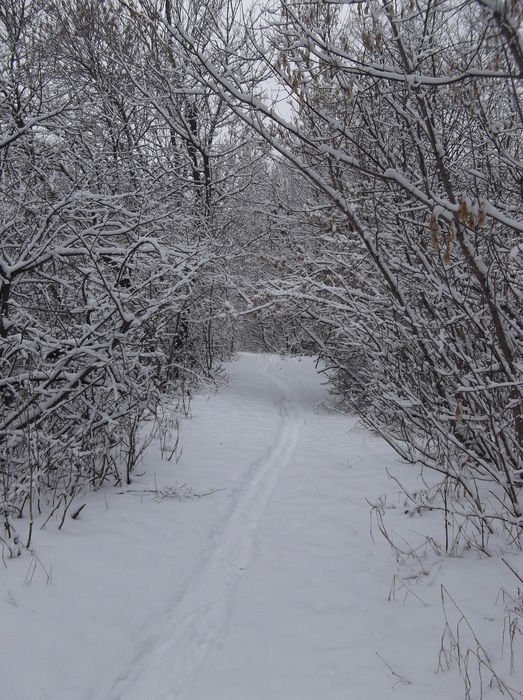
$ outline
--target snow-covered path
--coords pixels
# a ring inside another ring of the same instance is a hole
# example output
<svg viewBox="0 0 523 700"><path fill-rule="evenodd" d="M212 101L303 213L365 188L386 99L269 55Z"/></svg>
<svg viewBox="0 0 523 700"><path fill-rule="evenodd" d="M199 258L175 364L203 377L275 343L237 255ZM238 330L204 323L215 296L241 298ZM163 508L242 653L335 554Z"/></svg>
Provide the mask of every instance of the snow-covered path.
<svg viewBox="0 0 523 700"><path fill-rule="evenodd" d="M355 418L330 414L321 408L325 394L310 358L282 359L245 354L231 372L231 382L208 407L232 419L233 436L248 459L234 466L238 471L224 515L212 529L210 545L187 582L180 588L159 633L150 646L124 667L108 696L112 700L207 700L301 700L381 697L398 682L375 653L390 644L393 649L396 630L384 630L383 610L390 580L382 580L387 568L378 566L368 532L368 506L362 494L387 459L395 460L388 447L357 427ZM217 445L212 435L203 454L212 455ZM260 431L268 435L260 442Z"/></svg>
<svg viewBox="0 0 523 700"><path fill-rule="evenodd" d="M303 411L288 385L272 370L276 365L275 359L271 358L256 368L268 381L270 391L266 397L279 419L268 451L260 458L255 459L241 475L232 495L230 510L212 533L212 549L201 562L190 579L180 590L160 639L119 676L113 694L115 698L146 698L156 684L158 697L182 698L193 687L200 669L213 649L220 644L235 611L239 586L255 557L257 548L256 533L266 512L267 506L284 470L292 460L299 440L304 420ZM238 438L249 441L248 434L240 430ZM254 394L250 400L257 400Z"/></svg>
<svg viewBox="0 0 523 700"><path fill-rule="evenodd" d="M399 571L383 538L370 539L368 502L385 493L398 505L397 487L385 474L392 467L396 475L407 480L413 468L398 464L390 448L358 425L356 418L327 412L325 391L311 359L242 354L229 368L229 383L212 396L194 399L192 420L182 423L183 452L178 462L163 459L157 441L147 451L144 471L129 492L88 495L80 520L69 520L62 533L49 528L37 541L38 560L10 562L5 572L0 571L0 628L12 633L0 635L0 700L307 700L458 699L464 696L461 680L455 671L435 674L443 622L440 603L441 561L428 562L422 582L394 578ZM196 493L216 492L201 498L166 498L157 503L148 491L155 485L187 484ZM500 582L490 576L475 581L479 616L485 621L485 601L494 605ZM444 583L465 590L478 562L457 561ZM407 520L398 508L397 526Z"/></svg>

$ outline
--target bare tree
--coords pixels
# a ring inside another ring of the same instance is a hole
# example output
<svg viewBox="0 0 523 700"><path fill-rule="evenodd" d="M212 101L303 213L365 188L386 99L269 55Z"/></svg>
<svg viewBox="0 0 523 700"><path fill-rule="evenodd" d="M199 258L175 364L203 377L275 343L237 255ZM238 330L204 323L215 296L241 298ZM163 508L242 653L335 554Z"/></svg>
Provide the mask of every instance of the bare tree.
<svg viewBox="0 0 523 700"><path fill-rule="evenodd" d="M240 74L231 75L220 62L211 59L182 27L171 27L172 34L201 62L203 82L228 101L232 109L312 184L311 212L324 207L320 221L310 222L321 249L313 240L306 264L297 260L300 288L293 279L273 285L274 293L305 301L315 325L325 328L317 343L337 373L338 383L364 416L406 459L423 462L441 473L456 487L455 514L475 523L481 536L501 520L513 536L521 533L522 420L521 381L521 76L518 9L511 3L469 2L371 2L360 3L280 3L270 7L246 34L258 53L257 71L271 74L294 105L294 116L286 119L268 103L254 96Z"/></svg>

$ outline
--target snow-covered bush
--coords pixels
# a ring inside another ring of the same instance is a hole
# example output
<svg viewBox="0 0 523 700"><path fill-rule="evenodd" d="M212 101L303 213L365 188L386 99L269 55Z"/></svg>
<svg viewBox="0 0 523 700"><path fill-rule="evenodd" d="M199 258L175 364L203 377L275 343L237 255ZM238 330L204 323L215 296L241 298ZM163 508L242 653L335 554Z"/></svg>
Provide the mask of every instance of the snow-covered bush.
<svg viewBox="0 0 523 700"><path fill-rule="evenodd" d="M129 480L140 453L138 431L141 420L152 415L162 393L184 393L202 375L210 375L223 353L215 349L212 323L220 304L214 300L217 247L211 215L211 166L206 169L207 186L197 179L202 163L193 143L208 126L203 115L186 120L187 110L194 109L194 90L164 56L161 66L139 26L122 20L115 7L82 0L62 3L16 0L0 8L0 65L2 88L0 104L0 490L0 517L9 541L17 540L15 518L29 516L29 533L23 544L30 545L32 519L39 513L58 512L61 523L78 489ZM156 103L156 76L162 70L163 89L174 91L171 102ZM152 63L149 83L143 84L145 61Z"/></svg>

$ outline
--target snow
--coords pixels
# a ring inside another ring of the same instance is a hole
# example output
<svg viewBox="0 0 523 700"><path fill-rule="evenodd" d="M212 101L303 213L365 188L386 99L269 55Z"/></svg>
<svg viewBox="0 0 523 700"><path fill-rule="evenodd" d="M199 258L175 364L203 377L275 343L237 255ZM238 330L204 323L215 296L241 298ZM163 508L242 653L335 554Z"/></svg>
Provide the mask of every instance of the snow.
<svg viewBox="0 0 523 700"><path fill-rule="evenodd" d="M517 581L498 557L482 558L472 552L452 560L431 552L423 533L441 533L441 516L433 513L407 518L398 485L386 475L386 469L409 486L416 484L416 468L398 462L390 447L358 424L357 418L327 411L328 396L312 360L242 353L228 368L229 382L212 395L194 397L191 418L180 423L183 449L169 462L158 440L152 442L145 455L143 470L131 486L84 495L85 506L77 520L68 519L60 532L50 522L45 531L35 533L35 553L9 562L0 571L0 697L4 700L364 700L390 698L435 700L464 698L464 685L454 662L448 671L436 672L445 620L441 604L442 584L466 616L502 678L514 689L523 688L515 637L516 672L511 677L509 639L502 658L503 626L508 616L507 599L500 591L514 594ZM386 525L399 545L425 545L412 557L398 563L375 525L367 500L382 503ZM455 630L462 616L445 597L450 628ZM502 697L488 686L490 677L484 668L484 698ZM474 697L479 697L474 663L469 661ZM522 556L506 556L513 568L523 571ZM461 643L475 647L461 622Z"/></svg>

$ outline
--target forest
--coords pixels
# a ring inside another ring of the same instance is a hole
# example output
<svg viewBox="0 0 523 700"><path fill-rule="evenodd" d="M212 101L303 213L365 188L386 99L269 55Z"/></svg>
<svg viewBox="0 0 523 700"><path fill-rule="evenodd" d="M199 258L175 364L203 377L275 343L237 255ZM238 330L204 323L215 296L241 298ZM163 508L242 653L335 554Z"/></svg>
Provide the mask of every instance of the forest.
<svg viewBox="0 0 523 700"><path fill-rule="evenodd" d="M5 558L31 546L35 516L56 517L61 527L77 493L106 484L129 484L140 457L140 425L157 415L166 400L188 401L194 389L215 379L222 363L238 349L317 356L340 410L355 412L407 462L421 464L439 476L436 483L411 495L417 508L441 511L448 554L471 546L487 553L491 543L520 548L523 522L522 293L522 7L513 0L369 0L245 3L233 0L1 0L0 13L0 543Z"/></svg>

